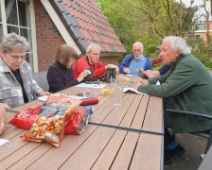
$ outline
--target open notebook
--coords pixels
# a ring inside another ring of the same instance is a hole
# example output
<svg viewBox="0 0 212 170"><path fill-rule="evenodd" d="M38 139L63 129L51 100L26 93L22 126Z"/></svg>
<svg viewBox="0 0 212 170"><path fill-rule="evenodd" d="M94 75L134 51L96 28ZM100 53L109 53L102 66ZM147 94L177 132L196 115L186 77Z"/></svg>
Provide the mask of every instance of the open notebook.
<svg viewBox="0 0 212 170"><path fill-rule="evenodd" d="M140 92L137 90L131 87L127 87L123 89L123 93L128 92L133 92L139 94L145 94L141 92Z"/></svg>

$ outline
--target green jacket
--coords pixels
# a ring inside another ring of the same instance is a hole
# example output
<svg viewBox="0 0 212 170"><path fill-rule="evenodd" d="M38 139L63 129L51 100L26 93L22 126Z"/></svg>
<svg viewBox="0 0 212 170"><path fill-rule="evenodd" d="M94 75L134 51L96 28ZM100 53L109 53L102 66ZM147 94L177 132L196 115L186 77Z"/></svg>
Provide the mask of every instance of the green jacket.
<svg viewBox="0 0 212 170"><path fill-rule="evenodd" d="M203 64L196 59L192 54L184 55L180 54L173 63L170 64L170 70L164 75L150 79L148 85L143 85L138 87L138 91L146 93L151 95L158 96L164 98L170 98L172 102L171 103L171 108L174 109L197 112L204 114L212 115L212 80L211 76L206 69ZM212 128L212 120L208 120L191 116L179 114L171 114L171 122L173 133L182 132L193 132L207 130ZM159 80L162 85L154 85Z"/></svg>

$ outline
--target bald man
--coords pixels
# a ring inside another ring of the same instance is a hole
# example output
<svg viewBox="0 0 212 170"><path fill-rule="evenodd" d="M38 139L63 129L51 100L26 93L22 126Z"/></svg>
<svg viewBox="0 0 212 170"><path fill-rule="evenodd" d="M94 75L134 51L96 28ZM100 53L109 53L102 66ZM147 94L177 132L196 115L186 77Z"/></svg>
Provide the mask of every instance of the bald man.
<svg viewBox="0 0 212 170"><path fill-rule="evenodd" d="M143 56L143 54L144 48L142 43L140 42L135 42L132 47L132 50L133 54L130 54L126 55L122 62L119 65L119 67L120 73L124 74L128 74L137 75L137 70L141 68L145 71L146 70L152 70L152 64L151 60L147 57Z"/></svg>

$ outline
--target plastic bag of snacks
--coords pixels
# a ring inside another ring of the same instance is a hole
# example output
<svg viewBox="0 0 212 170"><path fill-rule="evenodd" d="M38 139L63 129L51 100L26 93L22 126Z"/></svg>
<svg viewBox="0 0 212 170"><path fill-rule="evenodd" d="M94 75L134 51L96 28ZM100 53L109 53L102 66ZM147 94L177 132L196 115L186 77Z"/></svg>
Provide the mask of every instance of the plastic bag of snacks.
<svg viewBox="0 0 212 170"><path fill-rule="evenodd" d="M87 126L89 117L90 115L90 109L86 108L88 109L81 107L79 107L69 120L66 122L65 129L65 134L73 134L78 135L76 134L81 134Z"/></svg>
<svg viewBox="0 0 212 170"><path fill-rule="evenodd" d="M75 112L81 101L76 99L70 98L68 96L55 94L56 95L50 95L47 100L42 107L39 114L36 117L36 118L29 131L24 134L21 138L27 140L31 141L40 142L45 141L54 145L54 146L58 147L60 142L63 138L64 134L64 129L65 121L69 120L74 112Z"/></svg>
<svg viewBox="0 0 212 170"><path fill-rule="evenodd" d="M14 116L8 123L21 128L29 130L33 123L36 117L39 113L42 106L39 106L35 108L28 108L22 111L21 111Z"/></svg>

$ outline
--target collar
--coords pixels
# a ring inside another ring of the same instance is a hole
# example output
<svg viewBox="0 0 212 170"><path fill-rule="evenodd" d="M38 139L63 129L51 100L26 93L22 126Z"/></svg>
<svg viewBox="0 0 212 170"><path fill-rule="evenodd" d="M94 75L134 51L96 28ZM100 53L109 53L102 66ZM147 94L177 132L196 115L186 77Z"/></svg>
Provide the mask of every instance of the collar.
<svg viewBox="0 0 212 170"><path fill-rule="evenodd" d="M64 70L68 70L68 68L57 61L54 63L60 68Z"/></svg>
<svg viewBox="0 0 212 170"><path fill-rule="evenodd" d="M9 68L2 59L0 56L0 72L4 73L8 72L12 72L11 71Z"/></svg>
<svg viewBox="0 0 212 170"><path fill-rule="evenodd" d="M137 61L142 60L144 60L144 56L142 54L139 59L136 59L134 55L132 56L134 56L133 59L135 60L139 60Z"/></svg>
<svg viewBox="0 0 212 170"><path fill-rule="evenodd" d="M174 69L176 66L185 56L184 54L180 54L176 57L175 61L171 62L170 64L170 68Z"/></svg>
<svg viewBox="0 0 212 170"><path fill-rule="evenodd" d="M88 64L88 65L92 65L94 64L90 63L88 56L86 56L86 60Z"/></svg>

